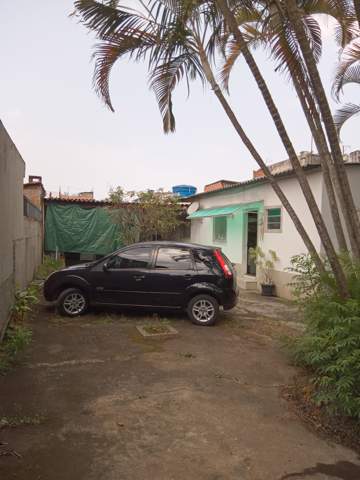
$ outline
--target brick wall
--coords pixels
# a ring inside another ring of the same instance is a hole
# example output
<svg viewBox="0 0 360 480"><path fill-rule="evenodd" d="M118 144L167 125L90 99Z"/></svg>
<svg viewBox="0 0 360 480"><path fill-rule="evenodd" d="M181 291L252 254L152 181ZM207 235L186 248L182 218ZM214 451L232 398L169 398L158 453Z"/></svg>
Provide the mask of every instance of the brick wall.
<svg viewBox="0 0 360 480"><path fill-rule="evenodd" d="M212 183L205 186L204 189L205 192L209 192L218 190L228 187L235 185L239 182L224 180L219 180L217 181Z"/></svg>

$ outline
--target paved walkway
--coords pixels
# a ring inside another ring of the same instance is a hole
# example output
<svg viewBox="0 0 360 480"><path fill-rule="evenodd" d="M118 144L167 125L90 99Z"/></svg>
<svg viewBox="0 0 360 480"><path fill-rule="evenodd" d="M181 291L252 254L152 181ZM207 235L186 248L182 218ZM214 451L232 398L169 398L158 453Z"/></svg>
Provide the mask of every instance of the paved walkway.
<svg viewBox="0 0 360 480"><path fill-rule="evenodd" d="M134 314L124 315L98 312L73 320L61 318L43 305L33 322L34 341L27 351L24 364L0 379L0 416L33 419L41 419L39 424L0 429L0 441L22 456L0 456L0 478L6 480L233 480L333 479L360 480L360 462L355 452L323 440L307 429L279 396L279 387L290 382L295 371L279 348L277 337L289 328L288 321L294 322L294 313L289 305L275 299L266 300L253 294L244 294L238 308L223 315L217 326L210 328L192 326L184 317L156 318ZM177 335L159 338L143 338L135 327L143 324L170 325L179 331Z"/></svg>

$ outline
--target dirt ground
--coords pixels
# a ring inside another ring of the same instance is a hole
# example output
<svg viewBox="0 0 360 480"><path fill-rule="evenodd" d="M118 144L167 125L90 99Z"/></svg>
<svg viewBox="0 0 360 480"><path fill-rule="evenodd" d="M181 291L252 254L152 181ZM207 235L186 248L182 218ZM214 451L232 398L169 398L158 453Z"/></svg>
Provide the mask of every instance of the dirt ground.
<svg viewBox="0 0 360 480"><path fill-rule="evenodd" d="M231 312L224 313L216 327L194 327L183 315L154 317L148 314L99 311L73 320L60 317L51 308L41 305L31 322L34 333L32 344L27 348L22 364L0 379L0 419L27 419L27 425L0 428L0 443L6 444L0 451L15 452L19 455L0 456L0 480L39 480L225 480L333 479L360 480L360 460L355 452L320 438L303 424L280 396L281 387L291 382L295 371L280 348L279 337L301 327L294 309L288 304L275 299L264 299L255 294L242 293L239 306ZM142 337L136 325L171 325L179 334L163 337Z"/></svg>

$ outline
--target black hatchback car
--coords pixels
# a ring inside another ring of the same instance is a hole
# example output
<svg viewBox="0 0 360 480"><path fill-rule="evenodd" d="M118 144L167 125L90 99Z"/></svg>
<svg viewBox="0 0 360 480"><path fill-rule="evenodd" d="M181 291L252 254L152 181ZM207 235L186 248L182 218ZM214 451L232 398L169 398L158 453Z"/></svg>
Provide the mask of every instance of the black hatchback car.
<svg viewBox="0 0 360 480"><path fill-rule="evenodd" d="M44 296L47 301L56 301L60 313L73 317L82 314L92 305L106 305L130 307L142 307L154 309L185 309L193 323L200 325L213 325L218 317L219 305L228 310L236 306L237 298L236 273L231 263L220 249L196 244L171 242L144 242L125 247L95 262L65 268L51 274L44 283Z"/></svg>

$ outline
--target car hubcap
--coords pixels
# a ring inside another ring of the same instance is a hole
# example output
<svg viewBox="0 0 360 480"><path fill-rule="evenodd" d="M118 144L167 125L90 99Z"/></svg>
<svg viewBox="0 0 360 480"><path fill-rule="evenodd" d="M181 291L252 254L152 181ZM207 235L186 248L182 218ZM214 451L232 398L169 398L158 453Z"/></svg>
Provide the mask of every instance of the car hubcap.
<svg viewBox="0 0 360 480"><path fill-rule="evenodd" d="M206 322L210 321L213 317L215 313L215 309L213 305L210 301L206 300L199 300L194 304L192 308L192 312L196 320L200 322Z"/></svg>
<svg viewBox="0 0 360 480"><path fill-rule="evenodd" d="M82 312L84 308L86 303L85 299L83 295L79 293L74 293L67 295L63 303L63 305L64 309L67 314L74 315L78 314Z"/></svg>

